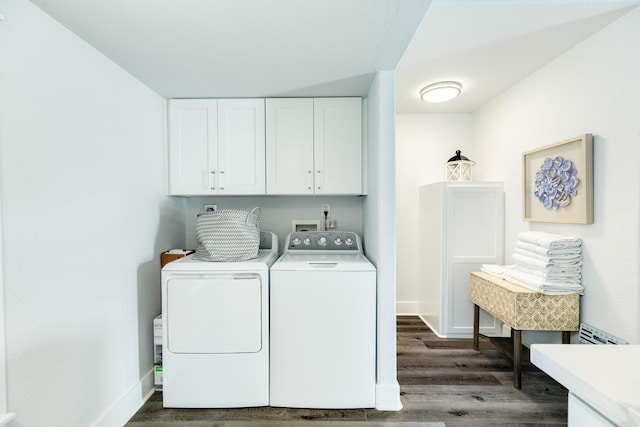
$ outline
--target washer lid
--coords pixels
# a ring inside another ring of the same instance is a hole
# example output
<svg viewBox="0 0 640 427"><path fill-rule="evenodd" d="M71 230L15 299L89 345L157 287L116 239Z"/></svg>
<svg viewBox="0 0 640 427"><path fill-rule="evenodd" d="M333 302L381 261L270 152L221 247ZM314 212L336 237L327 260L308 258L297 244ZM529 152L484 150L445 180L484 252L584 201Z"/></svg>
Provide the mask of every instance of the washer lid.
<svg viewBox="0 0 640 427"><path fill-rule="evenodd" d="M271 268L272 271L375 271L375 267L371 263L366 257L359 253L330 253L313 251L313 253L301 253L289 252L284 254Z"/></svg>

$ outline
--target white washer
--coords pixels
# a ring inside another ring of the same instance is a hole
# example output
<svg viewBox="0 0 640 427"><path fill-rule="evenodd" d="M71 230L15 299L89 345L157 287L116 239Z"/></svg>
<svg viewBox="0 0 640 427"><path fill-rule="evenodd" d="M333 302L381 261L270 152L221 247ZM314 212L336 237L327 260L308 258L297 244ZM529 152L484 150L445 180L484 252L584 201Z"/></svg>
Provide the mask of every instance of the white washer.
<svg viewBox="0 0 640 427"><path fill-rule="evenodd" d="M271 266L270 389L270 406L321 408L367 408L375 406L376 328L376 270L363 254L360 239L354 232L293 232L287 238L283 255Z"/></svg>
<svg viewBox="0 0 640 427"><path fill-rule="evenodd" d="M260 250L256 259L240 262L210 262L194 260L191 255L169 263L162 269L163 355L163 407L192 408L208 408L265 406L269 404L269 268L277 258L278 252L277 236L270 232L261 232Z"/></svg>

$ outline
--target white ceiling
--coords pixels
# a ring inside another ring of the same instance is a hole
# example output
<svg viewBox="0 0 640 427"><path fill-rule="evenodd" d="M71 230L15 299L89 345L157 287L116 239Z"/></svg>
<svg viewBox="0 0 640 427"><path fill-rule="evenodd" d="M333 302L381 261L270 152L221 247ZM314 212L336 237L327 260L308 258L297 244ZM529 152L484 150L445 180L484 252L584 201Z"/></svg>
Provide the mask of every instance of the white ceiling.
<svg viewBox="0 0 640 427"><path fill-rule="evenodd" d="M436 113L471 112L632 9L632 5L639 5L639 1L593 0L434 0L397 68L397 112L402 113ZM462 83L463 91L459 97L450 102L439 104L430 104L420 101L419 90L428 84L444 80L454 80Z"/></svg>
<svg viewBox="0 0 640 427"><path fill-rule="evenodd" d="M429 5L430 0L31 0L35 4L164 97L255 97L337 95L363 95L367 93L376 69L394 69Z"/></svg>
<svg viewBox="0 0 640 427"><path fill-rule="evenodd" d="M250 97L366 95L377 70L397 70L397 111L403 113L446 112L470 112L622 15L639 0L279 0L32 0L35 4L162 96L169 98L188 97ZM429 105L419 101L418 92L424 85L442 79L456 79L463 84L463 95L450 103Z"/></svg>

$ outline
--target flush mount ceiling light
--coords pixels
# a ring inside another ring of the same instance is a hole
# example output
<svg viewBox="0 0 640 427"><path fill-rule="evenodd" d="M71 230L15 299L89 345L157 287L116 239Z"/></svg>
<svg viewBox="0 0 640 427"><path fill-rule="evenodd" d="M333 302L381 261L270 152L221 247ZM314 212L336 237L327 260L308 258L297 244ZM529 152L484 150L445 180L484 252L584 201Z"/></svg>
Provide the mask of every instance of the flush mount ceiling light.
<svg viewBox="0 0 640 427"><path fill-rule="evenodd" d="M462 87L460 83L453 81L443 81L441 82L433 83L423 88L420 92L421 99L426 102L433 103L445 102L456 98L461 92Z"/></svg>

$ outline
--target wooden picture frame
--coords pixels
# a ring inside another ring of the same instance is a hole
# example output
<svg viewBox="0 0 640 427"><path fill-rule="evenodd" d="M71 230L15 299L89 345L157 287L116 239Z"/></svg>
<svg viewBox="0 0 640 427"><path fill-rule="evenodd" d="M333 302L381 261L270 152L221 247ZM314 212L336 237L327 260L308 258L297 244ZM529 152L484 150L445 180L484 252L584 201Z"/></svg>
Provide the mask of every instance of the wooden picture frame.
<svg viewBox="0 0 640 427"><path fill-rule="evenodd" d="M593 139L591 134L586 134L522 153L523 174L522 187L523 197L523 220L533 222L593 224Z"/></svg>

